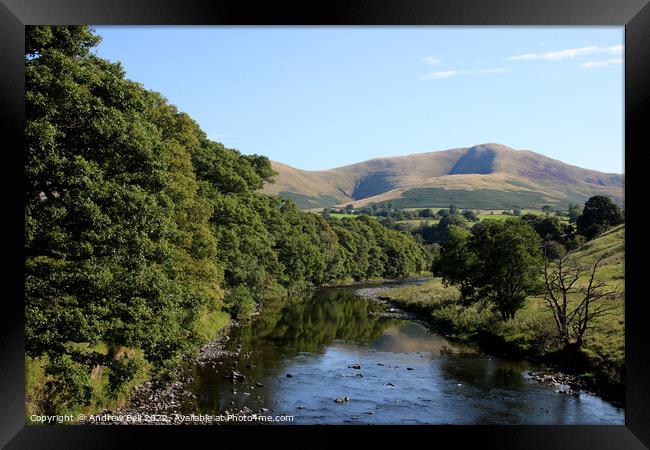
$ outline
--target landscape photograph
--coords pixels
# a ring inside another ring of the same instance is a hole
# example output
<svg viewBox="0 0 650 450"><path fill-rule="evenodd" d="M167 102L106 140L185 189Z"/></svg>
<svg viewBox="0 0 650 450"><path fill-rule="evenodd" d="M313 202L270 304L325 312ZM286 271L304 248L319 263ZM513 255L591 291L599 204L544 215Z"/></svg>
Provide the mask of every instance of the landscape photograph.
<svg viewBox="0 0 650 450"><path fill-rule="evenodd" d="M625 421L625 313L624 27L316 26L161 26L29 25L25 27L24 269L25 329L25 423L30 426L167 425L268 426L315 425L623 425Z"/></svg>

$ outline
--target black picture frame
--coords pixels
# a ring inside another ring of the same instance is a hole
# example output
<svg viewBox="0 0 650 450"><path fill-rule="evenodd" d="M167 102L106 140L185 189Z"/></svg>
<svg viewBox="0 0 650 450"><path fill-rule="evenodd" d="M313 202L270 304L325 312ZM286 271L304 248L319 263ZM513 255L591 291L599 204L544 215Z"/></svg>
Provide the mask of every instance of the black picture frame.
<svg viewBox="0 0 650 450"><path fill-rule="evenodd" d="M262 427L155 427L25 426L23 268L21 258L7 251L0 332L2 336L0 371L0 443L8 448L127 448L151 443L151 439L184 442L198 437L222 445L226 436L249 440L251 433L269 434L268 440L308 445L322 437L336 445L353 434L363 437L405 439L408 446L416 437L431 444L450 439L455 447L472 442L476 445L500 448L599 449L636 449L650 446L650 350L647 327L648 309L642 290L643 257L646 253L643 190L643 153L650 139L650 5L647 0L399 0L335 0L295 4L267 2L254 6L244 1L122 0L104 1L88 0L0 0L0 116L5 129L3 136L3 196L8 214L3 215L7 248L20 255L23 247L24 207L20 193L24 123L24 26L33 24L154 25L534 25L625 25L625 146L626 240L625 244L626 386L625 426L484 426Z"/></svg>

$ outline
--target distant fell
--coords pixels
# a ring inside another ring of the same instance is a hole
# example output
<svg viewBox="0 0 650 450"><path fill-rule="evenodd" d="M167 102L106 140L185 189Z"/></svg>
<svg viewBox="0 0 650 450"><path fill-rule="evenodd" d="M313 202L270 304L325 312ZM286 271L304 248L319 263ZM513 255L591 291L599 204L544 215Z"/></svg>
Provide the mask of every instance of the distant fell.
<svg viewBox="0 0 650 450"><path fill-rule="evenodd" d="M453 203L462 208L493 209L516 208L538 208L546 204L563 207L570 203L582 203L594 195L605 195L622 205L624 178L622 174L600 172L571 165L528 150L516 150L500 144L489 143L474 146L402 156L375 159L327 170L315 171L302 170L274 161L273 166L278 173L275 183L265 185L264 192L292 199L303 209L317 209L325 207L339 207L351 204L355 207L388 202L401 207L443 207Z"/></svg>

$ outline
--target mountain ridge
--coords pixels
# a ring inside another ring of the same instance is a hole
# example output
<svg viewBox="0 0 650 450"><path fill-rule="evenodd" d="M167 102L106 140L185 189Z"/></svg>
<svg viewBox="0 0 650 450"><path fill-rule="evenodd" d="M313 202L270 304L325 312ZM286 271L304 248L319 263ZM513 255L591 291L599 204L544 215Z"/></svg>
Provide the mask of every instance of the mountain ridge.
<svg viewBox="0 0 650 450"><path fill-rule="evenodd" d="M295 168L272 160L273 167L278 173L275 183L264 185L264 193L293 199L303 209L316 209L351 204L355 207L390 201L404 207L425 207L446 206L453 201L461 207L487 209L522 207L539 207L543 204L561 205L583 202L592 195L606 195L622 205L624 178L623 174L601 172L572 165L529 150L516 150L501 144L487 143L473 146L391 157L381 157L330 169L309 171Z"/></svg>

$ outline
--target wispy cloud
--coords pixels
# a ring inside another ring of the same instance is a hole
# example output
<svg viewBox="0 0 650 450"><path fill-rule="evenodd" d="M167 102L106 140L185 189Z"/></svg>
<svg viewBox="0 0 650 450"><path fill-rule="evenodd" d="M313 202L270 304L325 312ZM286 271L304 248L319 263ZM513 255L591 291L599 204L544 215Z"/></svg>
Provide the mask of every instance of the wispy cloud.
<svg viewBox="0 0 650 450"><path fill-rule="evenodd" d="M424 60L426 64L431 66L439 64L441 61L440 59L432 57L426 57L422 59Z"/></svg>
<svg viewBox="0 0 650 450"><path fill-rule="evenodd" d="M484 69L472 70L453 70L437 71L420 77L425 80L432 80L446 78L458 75L470 75L474 74L478 75L483 74L492 74L503 73L508 71L508 69L503 67L499 68Z"/></svg>
<svg viewBox="0 0 650 450"><path fill-rule="evenodd" d="M438 71L430 73L431 74L424 75L420 78L425 79L439 79L448 77L456 75L459 71L450 70L446 70L448 71Z"/></svg>
<svg viewBox="0 0 650 450"><path fill-rule="evenodd" d="M623 64L623 59L621 58L617 58L619 59L612 59L597 61L590 61L582 63L581 66L583 68L594 68L603 67L611 65Z"/></svg>
<svg viewBox="0 0 650 450"><path fill-rule="evenodd" d="M607 54L623 54L623 45L604 46L603 47L595 46L589 46L578 48L566 49L542 53L528 53L509 57L508 60L518 60L522 61L539 60L547 60L554 61L573 58L585 55L606 53Z"/></svg>

